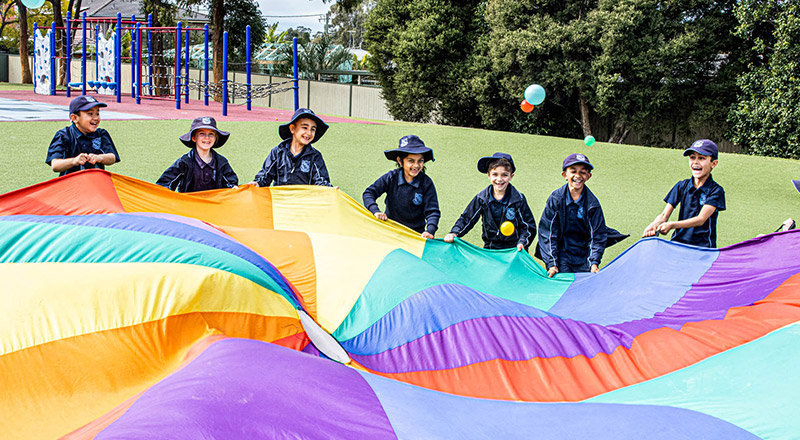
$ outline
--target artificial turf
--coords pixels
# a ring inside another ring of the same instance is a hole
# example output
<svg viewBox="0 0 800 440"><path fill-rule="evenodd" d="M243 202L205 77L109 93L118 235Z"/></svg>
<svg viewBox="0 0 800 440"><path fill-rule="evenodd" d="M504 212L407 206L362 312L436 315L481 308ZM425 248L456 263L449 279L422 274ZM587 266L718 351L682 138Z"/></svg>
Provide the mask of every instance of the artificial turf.
<svg viewBox="0 0 800 440"><path fill-rule="evenodd" d="M633 236L608 250L602 262L607 263L635 241L645 227L664 207L663 198L676 181L690 177L688 162L680 150L600 143L588 148L579 140L423 124L390 122L381 125L334 123L322 140L315 145L323 154L334 184L360 202L362 190L383 173L393 168L393 164L384 158L383 150L395 148L401 135L417 134L434 150L436 161L427 165L427 171L436 185L442 214L438 236L442 238L474 195L488 184L488 178L475 169L478 157L501 151L512 154L517 168L512 184L525 194L537 221L550 192L565 183L560 174L562 159L571 152L585 153L595 167L593 176L587 184L600 200L608 225ZM790 183L791 178L800 178L797 161L735 154L721 154L719 165L713 173L714 179L725 188L727 208L718 219L718 245L722 247L774 230L787 217L800 218L800 197ZM190 129L190 121L163 120L106 121L100 125L110 132L123 160L107 170L154 182L165 168L187 150L176 138ZM59 122L0 122L3 164L0 168L0 193L18 189L56 176L44 162L47 149L55 131L67 125L67 121ZM217 118L219 127L232 133L228 143L218 151L228 158L242 183L251 181L270 149L280 141L277 132L278 122L231 122L212 114ZM465 239L481 245L479 224Z"/></svg>

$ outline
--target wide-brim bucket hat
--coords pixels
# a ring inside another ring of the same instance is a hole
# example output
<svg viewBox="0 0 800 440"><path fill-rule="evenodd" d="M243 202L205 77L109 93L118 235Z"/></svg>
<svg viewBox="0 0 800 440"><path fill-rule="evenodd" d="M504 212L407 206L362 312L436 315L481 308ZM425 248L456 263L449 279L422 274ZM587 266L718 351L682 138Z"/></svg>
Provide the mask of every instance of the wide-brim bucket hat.
<svg viewBox="0 0 800 440"><path fill-rule="evenodd" d="M203 117L199 117L194 119L191 126L190 131L180 136L179 138L188 148L194 148L196 145L192 138L195 132L200 129L211 129L217 133L217 138L213 148L218 148L226 143L230 135L230 133L218 129L216 125L216 120L212 117L205 116Z"/></svg>
<svg viewBox="0 0 800 440"><path fill-rule="evenodd" d="M510 163L512 168L511 172L515 173L516 169L512 158L510 154L499 152L495 152L492 156L488 156L482 157L478 160L477 164L477 168L479 172L484 173L488 173L488 167L491 162L498 159L507 159Z"/></svg>
<svg viewBox="0 0 800 440"><path fill-rule="evenodd" d="M291 120L287 123L279 126L279 136L284 140L291 138L292 134L289 126L295 123L298 119L307 118L314 120L316 123L316 129L315 136L311 142L314 143L318 141L325 133L329 127L324 121L315 114L312 110L304 108L299 108L294 113Z"/></svg>
<svg viewBox="0 0 800 440"><path fill-rule="evenodd" d="M384 151L386 158L392 161L396 161L397 157L402 153L411 154L422 154L424 162L431 162L435 161L432 149L425 146L424 142L416 135L409 135L403 137L399 140L399 144L398 148Z"/></svg>

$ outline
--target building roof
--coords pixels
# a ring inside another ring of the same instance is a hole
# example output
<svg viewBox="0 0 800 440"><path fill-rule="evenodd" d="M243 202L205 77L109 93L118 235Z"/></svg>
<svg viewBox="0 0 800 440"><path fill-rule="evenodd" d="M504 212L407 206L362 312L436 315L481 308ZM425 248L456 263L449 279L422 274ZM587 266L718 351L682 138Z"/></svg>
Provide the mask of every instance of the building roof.
<svg viewBox="0 0 800 440"><path fill-rule="evenodd" d="M141 8L140 0L84 0L81 4L82 10L86 12L87 17L98 18L115 18L117 13L121 13L122 17L129 19L133 14L138 18L145 18L145 15ZM177 7L176 21L198 23L210 23L210 16L204 13L185 8Z"/></svg>

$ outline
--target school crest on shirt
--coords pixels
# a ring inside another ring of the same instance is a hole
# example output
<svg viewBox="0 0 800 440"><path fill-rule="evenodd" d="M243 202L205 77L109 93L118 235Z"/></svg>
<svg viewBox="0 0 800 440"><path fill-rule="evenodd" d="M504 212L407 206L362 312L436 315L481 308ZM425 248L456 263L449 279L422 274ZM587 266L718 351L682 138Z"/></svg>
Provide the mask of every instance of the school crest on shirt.
<svg viewBox="0 0 800 440"><path fill-rule="evenodd" d="M92 140L92 147L96 150L101 150L101 137L100 139L99 137Z"/></svg>
<svg viewBox="0 0 800 440"><path fill-rule="evenodd" d="M506 219L512 221L515 219L516 215L515 209L511 207L510 207L506 209L505 215Z"/></svg>
<svg viewBox="0 0 800 440"><path fill-rule="evenodd" d="M584 210L583 206L579 206L576 214L577 218L582 219L584 218Z"/></svg>
<svg viewBox="0 0 800 440"><path fill-rule="evenodd" d="M305 173L309 172L310 170L310 162L307 160L302 160L300 167L300 170Z"/></svg>
<svg viewBox="0 0 800 440"><path fill-rule="evenodd" d="M700 206L704 206L704 205L706 202L707 196L706 198L706 193L701 191L699 201Z"/></svg>
<svg viewBox="0 0 800 440"><path fill-rule="evenodd" d="M423 195L419 193L415 193L413 199L414 206L415 205L421 205L423 200L422 196Z"/></svg>

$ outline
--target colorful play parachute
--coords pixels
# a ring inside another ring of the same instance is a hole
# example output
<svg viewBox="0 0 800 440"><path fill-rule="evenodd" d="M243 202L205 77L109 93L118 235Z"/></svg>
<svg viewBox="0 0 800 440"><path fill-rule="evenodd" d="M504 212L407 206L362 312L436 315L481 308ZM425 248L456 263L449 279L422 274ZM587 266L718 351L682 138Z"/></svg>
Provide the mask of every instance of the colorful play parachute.
<svg viewBox="0 0 800 440"><path fill-rule="evenodd" d="M722 249L701 249L656 238L640 240L597 274L548 276L526 252L483 250L469 244L425 240L397 224L381 222L341 191L320 187L241 188L180 195L142 181L91 169L0 196L0 438L196 439L357 438L371 439L476 438L795 439L800 431L800 293L800 230L771 234Z"/></svg>

